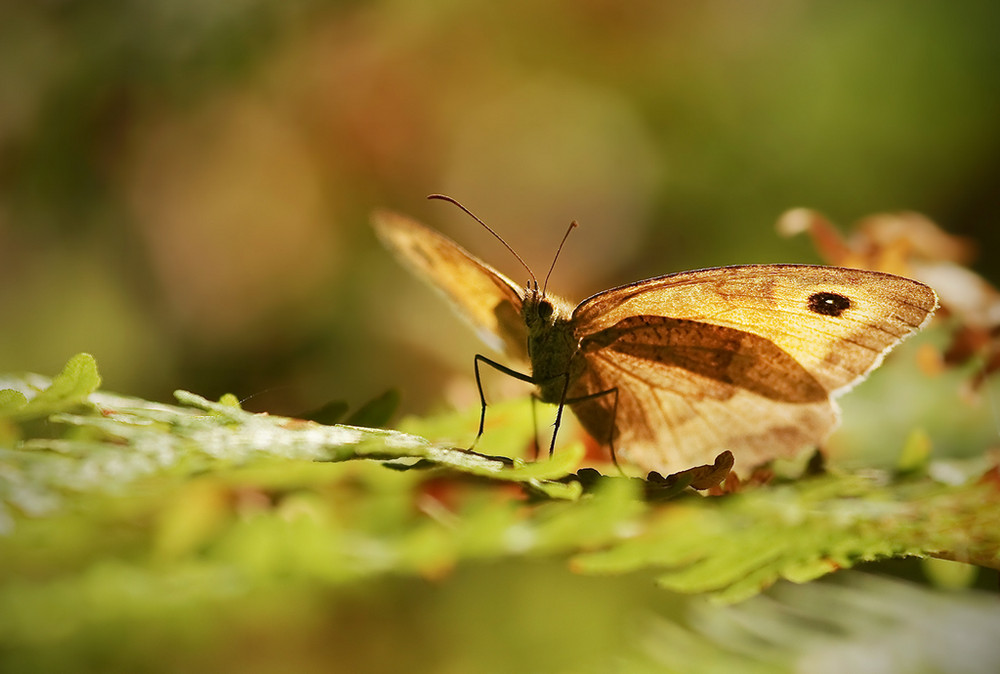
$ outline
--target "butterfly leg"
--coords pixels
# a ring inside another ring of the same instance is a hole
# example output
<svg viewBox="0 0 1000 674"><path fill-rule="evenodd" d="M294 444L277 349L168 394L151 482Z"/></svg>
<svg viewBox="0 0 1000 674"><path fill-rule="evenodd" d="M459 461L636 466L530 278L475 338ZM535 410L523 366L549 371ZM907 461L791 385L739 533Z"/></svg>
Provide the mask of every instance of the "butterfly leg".
<svg viewBox="0 0 1000 674"><path fill-rule="evenodd" d="M574 398L565 399L560 406L560 410L563 405L572 404L589 401L604 396L609 395L613 395L611 422L606 440L607 445L609 448L613 464L618 471L624 474L618 462L614 444L614 433L617 417L617 413L619 397L617 387L616 387Z"/></svg>
<svg viewBox="0 0 1000 674"><path fill-rule="evenodd" d="M533 443L532 447L533 451L533 460L537 461L539 456L540 446L538 436L537 413L537 405L541 398L534 392L531 392L531 399L532 422L533 434Z"/></svg>
<svg viewBox="0 0 1000 674"><path fill-rule="evenodd" d="M474 359L474 372L481 403L481 412L478 433L471 447L474 448L483 434L484 430L486 412L487 404L481 380L480 367L481 362L489 365L496 370L521 381L529 383L534 383L534 379L530 376L516 371L486 357L478 353Z"/></svg>
<svg viewBox="0 0 1000 674"><path fill-rule="evenodd" d="M612 395L613 399L611 419L608 436L606 441L611 453L612 462L619 472L623 472L617 460L613 439L619 399L617 387L573 398L568 398L569 378L568 374L559 375L553 379L564 378L563 388L558 407L549 449L549 456L554 455L554 448L564 409L566 405L592 400L603 396ZM540 386L547 382L536 382ZM533 402L537 398L533 393Z"/></svg>
<svg viewBox="0 0 1000 674"><path fill-rule="evenodd" d="M568 374L558 375L564 379L563 389L558 407L549 449L550 459L554 453L554 448L558 431L561 425L561 421L564 408L567 403L567 396L569 384L569 378Z"/></svg>

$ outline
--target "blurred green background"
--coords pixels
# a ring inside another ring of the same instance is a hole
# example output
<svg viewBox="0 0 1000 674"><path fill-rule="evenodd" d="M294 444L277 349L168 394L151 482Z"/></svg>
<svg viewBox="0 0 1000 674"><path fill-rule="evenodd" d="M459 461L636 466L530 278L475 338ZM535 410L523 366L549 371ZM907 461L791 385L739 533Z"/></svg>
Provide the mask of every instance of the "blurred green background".
<svg viewBox="0 0 1000 674"><path fill-rule="evenodd" d="M377 245L367 222L373 207L394 207L442 230L519 281L525 276L510 256L456 208L423 199L431 191L453 194L496 228L541 275L570 219L579 220L551 286L574 301L615 284L682 269L750 262L817 262L808 241L779 239L772 224L785 208L818 208L843 226L873 212L912 208L982 245L978 270L998 281L1000 134L1000 5L989 0L950 2L658 1L408 2L243 1L218 3L171 0L4 3L0 19L0 371L56 372L71 354L88 350L98 358L107 388L162 401L178 386L213 397L232 391L251 409L293 414L339 398L356 405L393 385L403 389L405 410L425 411L443 403L472 404L471 363L476 339Z"/></svg>

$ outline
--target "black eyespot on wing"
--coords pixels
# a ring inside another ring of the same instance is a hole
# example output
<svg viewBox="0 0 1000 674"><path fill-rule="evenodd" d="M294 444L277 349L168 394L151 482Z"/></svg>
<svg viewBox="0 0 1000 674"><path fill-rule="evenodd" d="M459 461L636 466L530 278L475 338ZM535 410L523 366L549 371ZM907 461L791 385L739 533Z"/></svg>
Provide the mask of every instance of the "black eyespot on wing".
<svg viewBox="0 0 1000 674"><path fill-rule="evenodd" d="M552 316L553 312L553 307L551 303L547 300L544 299L539 302L537 310L538 315L541 319L546 320Z"/></svg>
<svg viewBox="0 0 1000 674"><path fill-rule="evenodd" d="M827 316L835 317L839 317L852 306L851 300L847 297L840 294L828 292L819 292L811 295L808 299L808 306L809 310L815 313Z"/></svg>

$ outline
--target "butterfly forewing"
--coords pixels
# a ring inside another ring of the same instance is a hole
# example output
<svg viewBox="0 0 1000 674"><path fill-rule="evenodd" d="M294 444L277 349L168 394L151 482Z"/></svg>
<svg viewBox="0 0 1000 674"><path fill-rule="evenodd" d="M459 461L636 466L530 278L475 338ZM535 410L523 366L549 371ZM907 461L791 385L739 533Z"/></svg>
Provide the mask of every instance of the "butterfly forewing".
<svg viewBox="0 0 1000 674"><path fill-rule="evenodd" d="M578 337L586 336L613 327L633 316L660 316L729 328L761 337L787 353L831 393L850 386L879 363L883 354L925 323L937 305L936 295L928 286L897 276L872 271L805 265L749 265L693 271L652 279L600 293L579 304L572 317Z"/></svg>
<svg viewBox="0 0 1000 674"><path fill-rule="evenodd" d="M380 239L402 262L447 299L488 345L515 358L526 361L527 329L521 316L522 290L506 277L447 238L407 217L388 211L377 211L373 217L373 224Z"/></svg>

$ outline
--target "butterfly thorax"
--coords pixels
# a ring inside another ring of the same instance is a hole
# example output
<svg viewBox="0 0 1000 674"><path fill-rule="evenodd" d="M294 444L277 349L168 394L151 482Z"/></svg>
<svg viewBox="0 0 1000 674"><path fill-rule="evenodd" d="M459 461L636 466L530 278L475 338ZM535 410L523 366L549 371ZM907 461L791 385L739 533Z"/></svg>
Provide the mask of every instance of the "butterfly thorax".
<svg viewBox="0 0 1000 674"><path fill-rule="evenodd" d="M522 306L522 316L528 329L528 353L532 370L532 377L538 388L541 399L546 402L558 403L562 401L567 382L576 378L583 363L574 361L574 356L579 350L579 342L571 327L571 306L559 298L540 295L537 290L528 290Z"/></svg>

